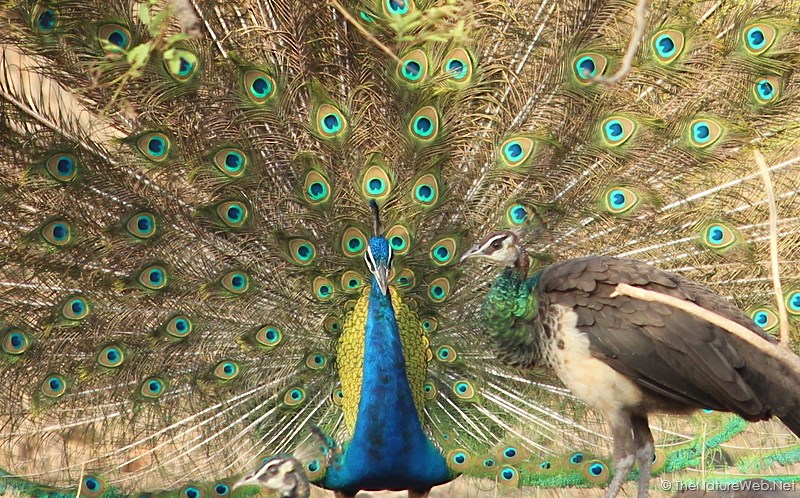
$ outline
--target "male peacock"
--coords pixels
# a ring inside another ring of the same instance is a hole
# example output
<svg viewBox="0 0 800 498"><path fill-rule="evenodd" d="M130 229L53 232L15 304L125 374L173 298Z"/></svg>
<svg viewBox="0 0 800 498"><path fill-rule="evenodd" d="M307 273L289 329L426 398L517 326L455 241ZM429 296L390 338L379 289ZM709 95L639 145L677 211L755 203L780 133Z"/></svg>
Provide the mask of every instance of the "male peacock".
<svg viewBox="0 0 800 498"><path fill-rule="evenodd" d="M464 472L514 486L603 486L610 482L609 440L603 421L546 372L532 374L496 364L478 312L493 269L455 265L465 243L501 227L516 229L543 260L602 254L636 257L707 284L742 307L768 332L778 330L769 266L767 204L752 150L760 149L770 167L779 216L777 235L787 311L800 316L800 278L791 263L798 260L800 164L797 83L799 5L791 3L660 2L638 17L631 2L454 0L158 2L20 0L3 6L0 36L0 213L0 348L0 463L4 484L34 495L79 492L85 496L160 492L194 498L248 493L232 486L267 456L285 453L310 440L315 425L338 442L326 457L303 462L310 480L348 497L363 489L408 489L413 497ZM779 425L748 424L736 417L712 411L686 421L667 417L653 421L657 450L652 472L694 480L739 479L741 474L780 474L800 457L797 440ZM597 80L619 71L627 77L612 86Z"/></svg>

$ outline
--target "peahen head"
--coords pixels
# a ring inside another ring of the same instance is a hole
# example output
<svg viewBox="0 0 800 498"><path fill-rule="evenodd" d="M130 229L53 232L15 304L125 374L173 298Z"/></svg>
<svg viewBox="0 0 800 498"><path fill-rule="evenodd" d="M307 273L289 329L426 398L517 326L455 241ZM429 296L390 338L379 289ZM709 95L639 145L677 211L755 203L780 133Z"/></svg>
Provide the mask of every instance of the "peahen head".
<svg viewBox="0 0 800 498"><path fill-rule="evenodd" d="M302 464L296 459L290 455L279 455L264 460L254 471L244 475L233 487L235 489L241 486L254 485L271 490L276 491L279 498L308 498L310 494L310 485Z"/></svg>
<svg viewBox="0 0 800 498"><path fill-rule="evenodd" d="M370 200L370 205L373 214L374 234L371 238L364 256L369 271L374 276L380 291L385 296L388 291L388 281L393 259L393 254L392 249L385 237L381 235L381 226L378 206L374 200Z"/></svg>
<svg viewBox="0 0 800 498"><path fill-rule="evenodd" d="M487 259L507 267L511 267L517 269L523 276L527 275L529 264L528 256L517 234L511 231L504 231L490 234L463 254L460 260L462 262L468 259Z"/></svg>

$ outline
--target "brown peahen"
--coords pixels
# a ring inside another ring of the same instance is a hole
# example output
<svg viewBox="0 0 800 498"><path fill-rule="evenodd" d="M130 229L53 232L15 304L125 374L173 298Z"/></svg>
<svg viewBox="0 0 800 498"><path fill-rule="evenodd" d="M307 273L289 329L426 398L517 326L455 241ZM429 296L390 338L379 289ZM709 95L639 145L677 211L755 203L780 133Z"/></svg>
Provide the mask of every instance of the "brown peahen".
<svg viewBox="0 0 800 498"><path fill-rule="evenodd" d="M528 277L529 256L515 232L494 233L462 256L462 260L479 257L510 267L496 279L483 307L484 322L504 362L525 368L550 368L573 394L603 415L613 435L614 475L605 496L615 498L636 462L638 466L638 498L647 498L655 449L648 419L654 413L687 414L710 408L732 412L754 422L777 417L796 435L800 436L800 358L775 346L776 342L743 312L708 288L640 261L603 256L570 259L550 265ZM743 328L742 337L724 323L717 324L702 314L707 310ZM651 297L676 299L678 305L654 301ZM698 307L699 314L680 308L683 303ZM625 284L646 294L626 293Z"/></svg>
<svg viewBox="0 0 800 498"><path fill-rule="evenodd" d="M249 495L253 487L233 485L327 434L319 455L300 459L310 481L348 498L361 490L398 489L416 498L460 475L487 477L503 485L547 488L604 487L612 482L612 436L602 415L588 408L549 372L524 370L498 363L480 311L496 269L457 262L468 247L496 230L514 230L537 267L586 255L638 259L705 285L743 310L768 334L795 336L800 309L800 134L798 88L800 6L795 2L629 2L473 0L235 1L19 1L3 3L0 36L0 366L0 486L38 497L154 495L201 498ZM800 460L799 440L779 423L750 423L706 405L699 416L651 418L656 447L651 472L673 481L726 483L756 474L796 482L788 466ZM778 227L772 237L765 182L753 157L763 153L773 185ZM769 244L775 241L783 291L774 292ZM530 318L527 297L506 302L519 317Z"/></svg>

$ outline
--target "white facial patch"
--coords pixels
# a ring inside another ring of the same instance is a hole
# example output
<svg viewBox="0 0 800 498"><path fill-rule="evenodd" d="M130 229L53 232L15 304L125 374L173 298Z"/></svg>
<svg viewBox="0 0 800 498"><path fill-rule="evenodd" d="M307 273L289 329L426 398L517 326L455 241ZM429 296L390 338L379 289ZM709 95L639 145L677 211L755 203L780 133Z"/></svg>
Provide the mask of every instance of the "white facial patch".
<svg viewBox="0 0 800 498"><path fill-rule="evenodd" d="M488 239L480 248L480 252L484 253L488 255L503 248L508 246L508 242L505 240L509 237L505 234L498 234ZM492 250L487 252L490 248Z"/></svg>

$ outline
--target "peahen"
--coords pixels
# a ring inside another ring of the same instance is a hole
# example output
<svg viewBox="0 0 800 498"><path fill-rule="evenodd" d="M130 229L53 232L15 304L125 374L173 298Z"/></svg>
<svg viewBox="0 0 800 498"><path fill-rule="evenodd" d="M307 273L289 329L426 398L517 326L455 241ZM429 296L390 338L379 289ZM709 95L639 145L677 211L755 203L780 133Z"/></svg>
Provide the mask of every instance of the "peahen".
<svg viewBox="0 0 800 498"><path fill-rule="evenodd" d="M516 230L538 266L582 256L609 255L639 259L706 285L744 310L770 335L782 329L770 268L770 241L777 241L783 303L794 335L800 310L800 200L800 105L797 85L800 6L795 2L539 2L486 0L244 1L18 1L3 3L0 36L0 365L0 466L3 486L34 496L164 495L199 498L247 495L249 486L233 487L241 477L312 440L317 427L333 441L324 456L302 462L309 480L348 498L360 490L401 489L416 497L462 474L489 478L503 485L556 488L606 486L612 481L610 439L603 418L575 398L551 373L498 364L479 312L495 269L456 263L467 247L497 229ZM800 460L800 443L780 423L751 424L710 407L692 419L665 417L651 420L656 447L652 473L683 482L728 482L749 475L776 475L794 481L788 466ZM764 182L753 159L755 150L765 155L778 213L777 236L771 238Z"/></svg>
<svg viewBox="0 0 800 498"><path fill-rule="evenodd" d="M234 490L241 486L257 486L277 495L277 498L308 498L310 494L310 485L303 463L290 454L272 456L267 459L252 472L245 475L232 486Z"/></svg>
<svg viewBox="0 0 800 498"><path fill-rule="evenodd" d="M772 346L776 342L744 313L708 289L682 277L658 269L639 261L595 255L556 263L528 276L529 256L515 232L491 234L460 258L484 258L510 267L496 279L482 309L488 333L494 341L503 362L525 368L550 367L570 391L608 419L614 441L614 476L605 497L615 498L636 462L638 466L639 498L648 498L651 466L655 455L653 438L647 419L653 413L685 414L709 408L734 412L751 422L777 417L800 437L800 357L780 354ZM736 322L757 342L753 345L725 329L689 312L632 295L618 295L622 283L682 300Z"/></svg>
<svg viewBox="0 0 800 498"><path fill-rule="evenodd" d="M230 489L235 490L243 486L253 486L273 493L279 498L308 498L311 492L311 488L306 468L307 462L318 462L327 467L335 454L337 445L331 438L323 433L317 428L312 426L311 431L321 437L321 441L316 441L312 438L292 453L274 455L266 458L253 470L244 474Z"/></svg>

